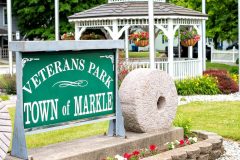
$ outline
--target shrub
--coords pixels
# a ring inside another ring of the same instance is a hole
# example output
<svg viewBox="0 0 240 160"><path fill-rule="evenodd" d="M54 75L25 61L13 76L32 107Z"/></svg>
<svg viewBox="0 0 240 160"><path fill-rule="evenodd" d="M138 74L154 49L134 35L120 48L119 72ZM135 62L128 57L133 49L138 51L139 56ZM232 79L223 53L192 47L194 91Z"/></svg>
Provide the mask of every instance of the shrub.
<svg viewBox="0 0 240 160"><path fill-rule="evenodd" d="M177 116L174 121L173 124L175 127L182 127L184 130L184 136L187 137L188 137L192 134L191 129L192 128L191 121L190 119L184 117L184 116L180 114L180 115Z"/></svg>
<svg viewBox="0 0 240 160"><path fill-rule="evenodd" d="M223 70L208 70L204 72L204 75L207 75L217 78L218 82L218 87L220 91L224 94L228 94L238 92L239 88L238 90L238 85L231 77L228 73L227 71Z"/></svg>
<svg viewBox="0 0 240 160"><path fill-rule="evenodd" d="M16 75L12 75L12 76L9 74L4 74L6 75L1 75L0 78L0 88L2 91L7 93L8 94L16 94Z"/></svg>
<svg viewBox="0 0 240 160"><path fill-rule="evenodd" d="M231 68L229 72L232 74L238 74L239 72L238 67L234 67L232 68Z"/></svg>
<svg viewBox="0 0 240 160"><path fill-rule="evenodd" d="M202 76L204 77L199 77L195 78L182 80L180 81L176 81L176 86L178 94L181 95L185 96L186 95L212 95L219 94L220 92L220 90L218 88L216 79L208 76Z"/></svg>
<svg viewBox="0 0 240 160"><path fill-rule="evenodd" d="M231 77L238 85L239 81L239 75L237 74L230 74Z"/></svg>
<svg viewBox="0 0 240 160"><path fill-rule="evenodd" d="M239 57L236 61L236 64L239 64Z"/></svg>

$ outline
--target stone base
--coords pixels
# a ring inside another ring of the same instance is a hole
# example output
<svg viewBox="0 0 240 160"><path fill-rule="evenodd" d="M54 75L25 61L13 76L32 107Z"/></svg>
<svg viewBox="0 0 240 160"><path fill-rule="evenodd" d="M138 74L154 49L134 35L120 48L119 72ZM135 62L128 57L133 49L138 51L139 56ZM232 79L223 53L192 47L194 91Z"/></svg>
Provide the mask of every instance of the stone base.
<svg viewBox="0 0 240 160"><path fill-rule="evenodd" d="M158 145L163 147L165 143L179 139L183 139L183 129L179 128L173 128L166 131L160 131L152 133L140 133L142 134L127 132L127 138L111 137L103 136L99 136L76 140L75 141L65 142L44 147L35 149L29 150L30 159L33 160L92 160L100 160L109 156L122 155L127 152L131 152L137 149L148 148L152 144ZM6 160L15 160L14 158L9 156Z"/></svg>

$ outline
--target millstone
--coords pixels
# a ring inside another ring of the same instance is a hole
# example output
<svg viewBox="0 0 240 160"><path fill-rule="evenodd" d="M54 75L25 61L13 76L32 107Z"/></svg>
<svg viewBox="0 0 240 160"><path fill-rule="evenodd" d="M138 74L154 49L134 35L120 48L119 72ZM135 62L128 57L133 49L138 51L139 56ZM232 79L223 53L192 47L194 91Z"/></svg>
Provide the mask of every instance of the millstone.
<svg viewBox="0 0 240 160"><path fill-rule="evenodd" d="M9 148L12 134L12 130L11 121L7 108L5 105L0 105L0 159L5 159L6 156Z"/></svg>
<svg viewBox="0 0 240 160"><path fill-rule="evenodd" d="M124 117L125 125L126 130L136 132L150 132L158 130L168 129L171 127L173 119L175 118L178 102L178 98L176 88L173 79L165 72L157 70L145 69L136 69L128 74L123 81L120 88L120 99Z"/></svg>

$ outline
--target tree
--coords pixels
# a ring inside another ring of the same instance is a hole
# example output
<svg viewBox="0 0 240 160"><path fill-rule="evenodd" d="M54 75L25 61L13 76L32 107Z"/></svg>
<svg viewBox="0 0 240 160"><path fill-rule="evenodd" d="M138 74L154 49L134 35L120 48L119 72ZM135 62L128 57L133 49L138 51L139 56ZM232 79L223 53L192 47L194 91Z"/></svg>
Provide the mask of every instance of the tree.
<svg viewBox="0 0 240 160"><path fill-rule="evenodd" d="M237 40L238 26L238 17L237 19L238 13L238 4L237 0L207 0L206 9L207 9L208 17L207 24L206 22L207 28L207 36L214 39L213 40L216 48L218 42L221 41L225 40L229 41L233 41ZM189 8L196 10L201 11L201 4L202 0L170 0L170 2Z"/></svg>
<svg viewBox="0 0 240 160"><path fill-rule="evenodd" d="M54 0L13 0L13 13L17 18L18 26L21 31L21 33L30 39L37 38L50 39L54 39L55 35L54 28ZM61 34L67 32L74 31L73 25L69 23L67 17L75 13L83 11L106 2L106 0L60 0L59 2L60 10L59 8L60 26L60 30Z"/></svg>

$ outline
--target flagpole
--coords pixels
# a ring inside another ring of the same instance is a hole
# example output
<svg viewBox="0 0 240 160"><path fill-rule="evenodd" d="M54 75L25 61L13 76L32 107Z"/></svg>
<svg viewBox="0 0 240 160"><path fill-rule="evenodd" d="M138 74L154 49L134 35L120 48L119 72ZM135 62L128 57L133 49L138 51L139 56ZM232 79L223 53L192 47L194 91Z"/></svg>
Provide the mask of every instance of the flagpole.
<svg viewBox="0 0 240 160"><path fill-rule="evenodd" d="M11 42L13 38L12 37L12 5L11 0L7 0L7 16L8 32L8 42ZM12 51L8 50L9 56L9 72L12 76L13 72L13 55Z"/></svg>
<svg viewBox="0 0 240 160"><path fill-rule="evenodd" d="M59 0L55 0L55 40L58 41L59 39Z"/></svg>
<svg viewBox="0 0 240 160"><path fill-rule="evenodd" d="M202 42L203 46L202 44L203 50L202 48L203 55L202 53L203 59L203 71L207 70L206 69L206 20L203 20L202 29L202 38L203 36ZM205 14L206 14L206 0L202 0L202 13Z"/></svg>
<svg viewBox="0 0 240 160"><path fill-rule="evenodd" d="M150 63L150 67L151 69L155 69L155 46L154 42L155 44L154 38L155 40L154 29L154 0L148 0L148 6L149 22L149 44L150 42L149 49Z"/></svg>

